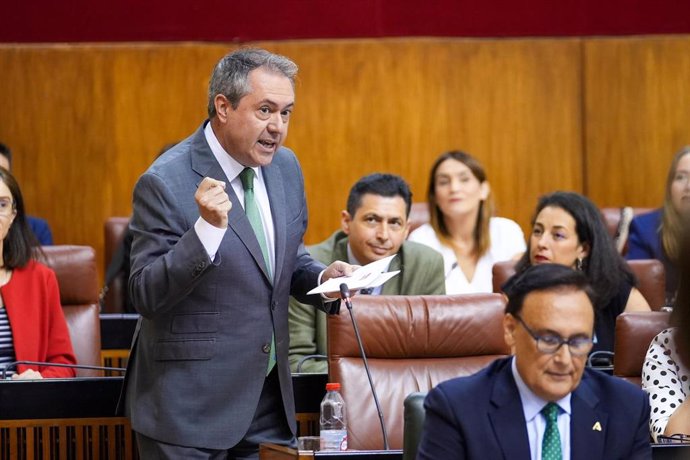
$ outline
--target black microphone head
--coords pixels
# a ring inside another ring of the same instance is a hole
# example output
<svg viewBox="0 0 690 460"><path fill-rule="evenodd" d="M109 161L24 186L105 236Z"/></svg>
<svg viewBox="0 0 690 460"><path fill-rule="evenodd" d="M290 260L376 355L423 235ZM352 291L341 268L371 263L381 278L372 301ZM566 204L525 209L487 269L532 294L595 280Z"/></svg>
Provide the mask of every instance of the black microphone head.
<svg viewBox="0 0 690 460"><path fill-rule="evenodd" d="M350 294L349 289L346 283L341 283L340 286L340 290L341 296L343 299L351 297L350 296Z"/></svg>

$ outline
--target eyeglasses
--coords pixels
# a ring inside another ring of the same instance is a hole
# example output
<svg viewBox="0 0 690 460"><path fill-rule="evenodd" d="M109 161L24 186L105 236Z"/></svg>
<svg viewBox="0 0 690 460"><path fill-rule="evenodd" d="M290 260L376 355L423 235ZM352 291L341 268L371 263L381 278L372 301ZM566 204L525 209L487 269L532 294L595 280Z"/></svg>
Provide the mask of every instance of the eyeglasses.
<svg viewBox="0 0 690 460"><path fill-rule="evenodd" d="M4 217L11 215L14 211L15 209L13 200L9 198L0 198L0 216L6 216Z"/></svg>
<svg viewBox="0 0 690 460"><path fill-rule="evenodd" d="M554 354L560 349L562 345L567 344L571 355L576 356L584 356L590 351L593 345L593 340L589 337L577 336L565 339L557 335L551 334L539 335L527 326L523 320L519 315L513 315L536 342L537 348L540 352L547 354Z"/></svg>

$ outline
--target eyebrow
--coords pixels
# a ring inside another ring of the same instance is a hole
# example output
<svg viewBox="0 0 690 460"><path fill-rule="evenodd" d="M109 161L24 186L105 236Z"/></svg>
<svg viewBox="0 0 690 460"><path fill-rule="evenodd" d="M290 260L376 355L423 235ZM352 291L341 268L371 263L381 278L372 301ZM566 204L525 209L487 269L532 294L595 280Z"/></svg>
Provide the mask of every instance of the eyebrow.
<svg viewBox="0 0 690 460"><path fill-rule="evenodd" d="M559 337L568 339L582 337L591 337L587 333L583 332L576 333L567 337L564 337L563 335L556 331L549 329L535 329L535 333L536 332L542 335L550 335L557 336Z"/></svg>
<svg viewBox="0 0 690 460"><path fill-rule="evenodd" d="M280 108L279 104L274 101L270 99L263 99L256 104L258 105L267 104L275 108ZM282 110L290 109L294 107L295 103L296 102L291 102L281 109Z"/></svg>

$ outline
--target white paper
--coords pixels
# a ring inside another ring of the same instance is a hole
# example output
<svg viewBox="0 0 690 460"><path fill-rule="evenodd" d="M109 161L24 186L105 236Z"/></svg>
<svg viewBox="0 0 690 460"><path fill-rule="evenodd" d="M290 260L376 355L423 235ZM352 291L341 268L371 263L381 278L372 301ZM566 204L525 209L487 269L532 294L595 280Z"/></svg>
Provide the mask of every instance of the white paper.
<svg viewBox="0 0 690 460"><path fill-rule="evenodd" d="M313 294L335 292L339 292L341 283L345 283L350 291L366 288L374 288L381 285L398 274L399 270L391 272L383 272L388 267L390 262L396 255L392 255L383 259L378 260L359 268L350 276L331 278L315 288L308 292L309 295Z"/></svg>

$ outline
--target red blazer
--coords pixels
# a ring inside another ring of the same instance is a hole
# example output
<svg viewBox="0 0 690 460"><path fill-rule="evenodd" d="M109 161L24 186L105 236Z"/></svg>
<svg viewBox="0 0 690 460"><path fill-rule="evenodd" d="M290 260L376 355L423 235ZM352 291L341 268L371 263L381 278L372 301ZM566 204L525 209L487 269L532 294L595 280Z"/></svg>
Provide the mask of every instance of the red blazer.
<svg viewBox="0 0 690 460"><path fill-rule="evenodd" d="M32 260L25 267L14 269L10 281L0 288L12 330L14 347L17 360L35 361L77 364L61 304L57 280L54 272L45 265ZM29 368L39 371L45 378L54 378L75 377L75 369L40 366L25 366L21 365L17 367L20 373Z"/></svg>

